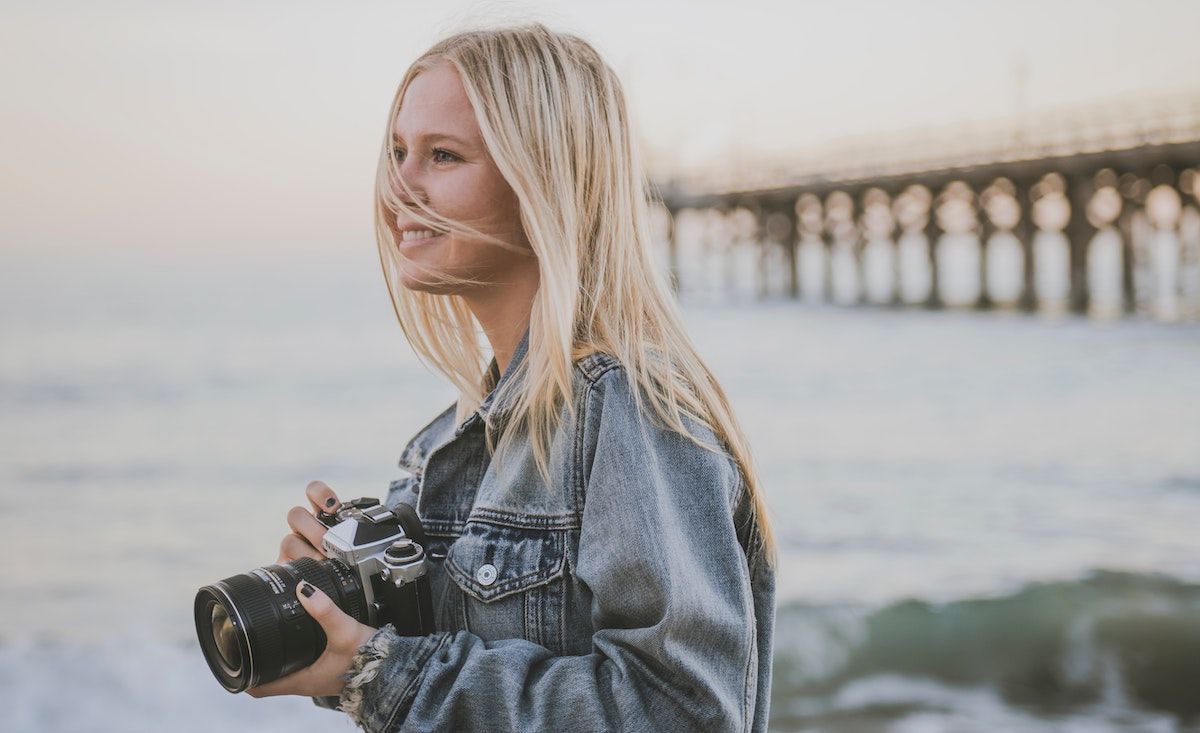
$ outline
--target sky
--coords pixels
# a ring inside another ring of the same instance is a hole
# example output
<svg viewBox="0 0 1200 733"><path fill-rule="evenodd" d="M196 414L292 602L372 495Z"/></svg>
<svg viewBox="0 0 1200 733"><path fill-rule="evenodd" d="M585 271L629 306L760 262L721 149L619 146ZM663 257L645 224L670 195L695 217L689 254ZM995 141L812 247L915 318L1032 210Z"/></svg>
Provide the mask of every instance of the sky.
<svg viewBox="0 0 1200 733"><path fill-rule="evenodd" d="M753 166L767 154L817 149L840 140L964 121L1006 119L1022 104L1031 112L1116 98L1200 94L1200 1L1156 0L1135 3L1058 0L997 2L761 1L521 2L310 2L306 1L36 2L1 0L0 42L6 53L0 69L0 164L0 257L147 257L309 254L323 256L348 247L374 249L371 200L375 163L392 95L407 65L438 38L470 22L536 19L589 39L622 77L654 173Z"/></svg>

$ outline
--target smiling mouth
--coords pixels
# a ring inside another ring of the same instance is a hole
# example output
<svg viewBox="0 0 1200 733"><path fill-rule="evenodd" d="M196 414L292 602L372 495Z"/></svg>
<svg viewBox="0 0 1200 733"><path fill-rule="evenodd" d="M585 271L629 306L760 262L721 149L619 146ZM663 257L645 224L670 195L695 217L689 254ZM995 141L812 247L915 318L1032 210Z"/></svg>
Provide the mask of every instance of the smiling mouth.
<svg viewBox="0 0 1200 733"><path fill-rule="evenodd" d="M436 233L430 230L424 230L422 231L406 231L401 233L401 238L399 245L401 249L405 249L414 246L435 242L443 237L445 233Z"/></svg>

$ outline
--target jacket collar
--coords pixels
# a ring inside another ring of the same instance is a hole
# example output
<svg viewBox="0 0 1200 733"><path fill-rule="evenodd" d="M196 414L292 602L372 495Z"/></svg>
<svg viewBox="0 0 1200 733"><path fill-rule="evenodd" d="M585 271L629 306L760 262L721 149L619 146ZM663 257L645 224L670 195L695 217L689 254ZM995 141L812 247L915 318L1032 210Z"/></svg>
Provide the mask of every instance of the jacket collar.
<svg viewBox="0 0 1200 733"><path fill-rule="evenodd" d="M498 374L499 370L497 361L494 356L490 362L487 374L487 383L494 385L476 410L466 417L456 430L455 435L459 435L475 421L491 416L495 420L501 420L512 408L512 397L507 401L497 401L500 388L517 378L516 373L527 356L530 327L527 326L503 374Z"/></svg>

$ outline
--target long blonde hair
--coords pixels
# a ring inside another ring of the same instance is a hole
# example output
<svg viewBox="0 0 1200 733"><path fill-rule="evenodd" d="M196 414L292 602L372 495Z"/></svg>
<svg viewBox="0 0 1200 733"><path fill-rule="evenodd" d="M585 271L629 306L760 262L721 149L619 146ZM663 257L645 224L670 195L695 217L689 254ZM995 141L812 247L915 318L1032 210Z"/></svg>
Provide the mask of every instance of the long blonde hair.
<svg viewBox="0 0 1200 733"><path fill-rule="evenodd" d="M648 193L653 190L643 167L621 85L615 73L587 41L534 22L514 26L468 30L443 38L417 59L406 72L393 99L377 174L375 218L381 264L400 326L419 357L458 387L458 420L476 409L491 388L477 323L462 296L433 294L396 286L398 254L391 222L401 213L438 231L457 230L506 246L463 223L442 217L415 198L416 210L395 194L397 187L407 191L392 154L392 125L407 86L421 71L449 61L458 72L477 119L486 148L519 201L521 221L541 277L531 308L527 356L495 399L513 404L505 420L522 424L529 435L538 469L548 482L549 443L565 404L573 415L572 374L574 361L596 351L610 354L622 364L630 378L638 410L648 401L654 417L706 449L727 453L735 460L752 500L753 539L771 566L777 559L774 533L747 441L724 392L688 337L675 297L653 261ZM684 414L710 428L723 446L710 445L693 435L683 423ZM488 420L489 450L494 425Z"/></svg>

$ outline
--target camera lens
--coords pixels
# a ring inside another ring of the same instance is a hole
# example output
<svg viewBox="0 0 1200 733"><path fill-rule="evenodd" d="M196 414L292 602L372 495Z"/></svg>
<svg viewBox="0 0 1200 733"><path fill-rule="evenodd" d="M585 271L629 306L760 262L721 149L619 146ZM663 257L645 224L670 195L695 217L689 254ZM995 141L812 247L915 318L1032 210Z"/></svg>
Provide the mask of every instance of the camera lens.
<svg viewBox="0 0 1200 733"><path fill-rule="evenodd" d="M224 671L230 675L236 675L240 673L241 667L241 654L237 644L236 635L236 628L225 607L216 603L207 605L211 611L211 632L217 648Z"/></svg>
<svg viewBox="0 0 1200 733"><path fill-rule="evenodd" d="M301 579L318 587L346 613L362 623L367 623L364 593L356 573L337 559L318 560L299 558L293 562L266 566L227 578L198 590L194 606L196 628L201 648L214 675L227 690L234 693L272 681L311 664L325 650L326 638L319 624L306 613L296 597L295 588Z"/></svg>

